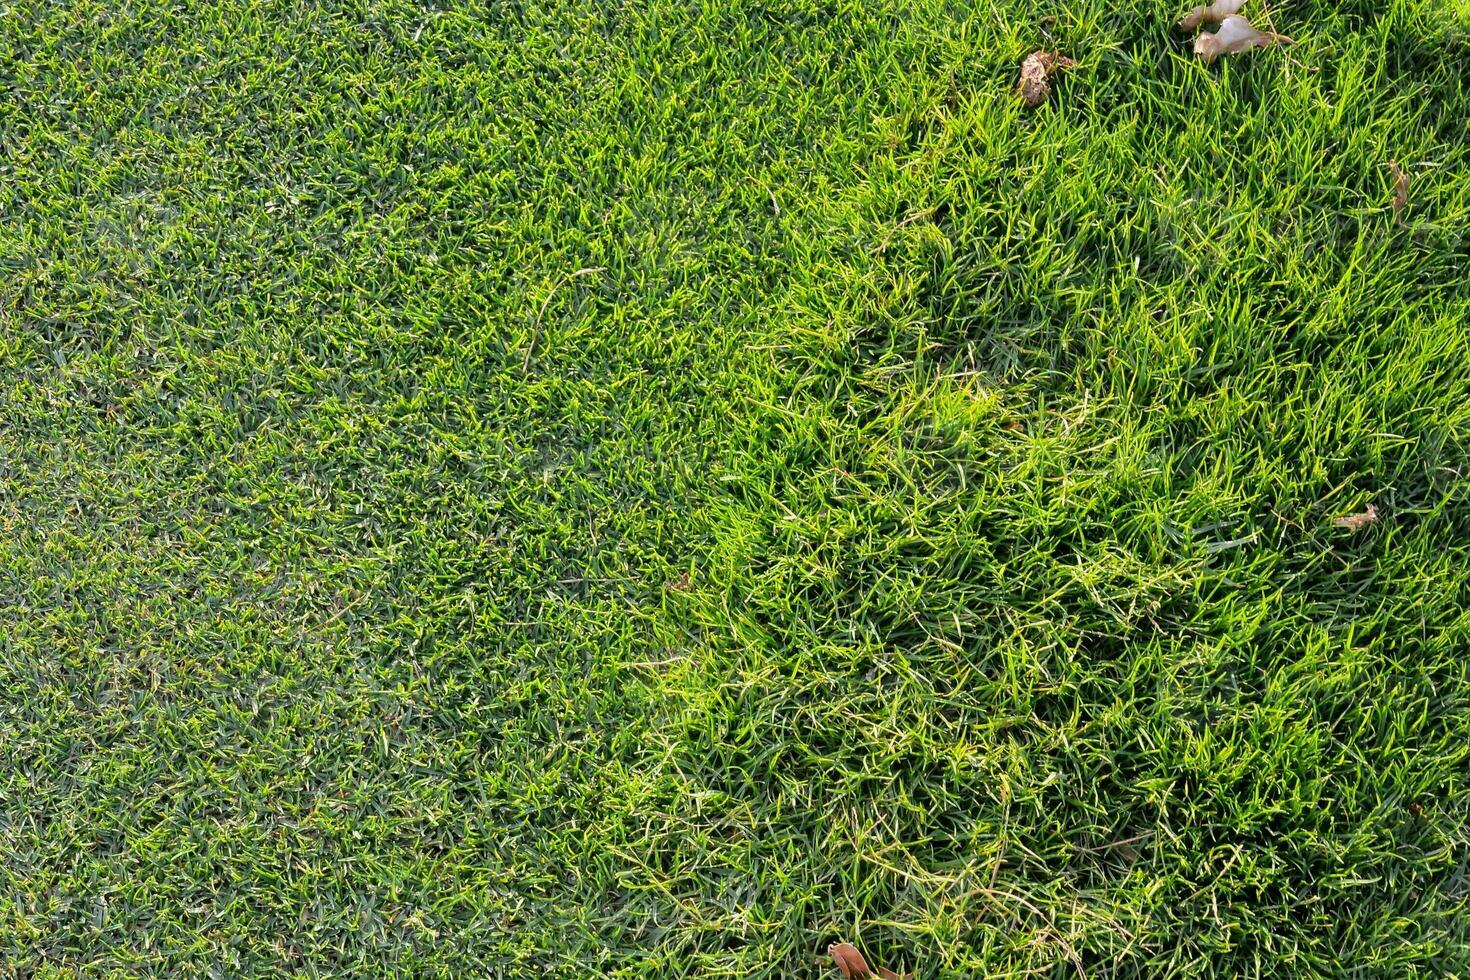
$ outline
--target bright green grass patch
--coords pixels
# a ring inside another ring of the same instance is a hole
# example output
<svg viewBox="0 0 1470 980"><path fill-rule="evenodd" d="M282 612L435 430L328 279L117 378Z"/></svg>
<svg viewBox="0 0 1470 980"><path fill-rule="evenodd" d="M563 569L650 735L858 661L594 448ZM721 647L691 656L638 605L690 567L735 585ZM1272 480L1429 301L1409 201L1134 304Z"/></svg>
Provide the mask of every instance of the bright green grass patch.
<svg viewBox="0 0 1470 980"><path fill-rule="evenodd" d="M17 976L817 977L816 954L836 937L931 976L1453 975L1470 971L1470 612L1470 332L1467 30L1448 5L1273 2L1274 24L1301 43L1204 67L1189 58L1166 5L725 4L21 3L0 22L0 964ZM1045 44L1079 58L1046 106L1023 113L1009 94L1020 58ZM1413 174L1409 209L1394 223L1389 159ZM1381 520L1354 534L1331 522L1372 502Z"/></svg>

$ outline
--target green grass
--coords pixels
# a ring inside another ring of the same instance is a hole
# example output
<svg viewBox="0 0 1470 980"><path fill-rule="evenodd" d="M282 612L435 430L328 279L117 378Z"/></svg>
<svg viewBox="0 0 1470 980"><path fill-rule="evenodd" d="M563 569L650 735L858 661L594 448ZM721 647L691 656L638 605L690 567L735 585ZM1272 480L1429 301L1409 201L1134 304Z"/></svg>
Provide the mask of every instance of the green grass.
<svg viewBox="0 0 1470 980"><path fill-rule="evenodd" d="M1298 45L1200 66L1162 4L812 0L722 3L14 0L0 17L0 975L23 977L834 977L816 957L837 937L922 977L1463 976L1470 974L1470 16L1463 2L1280 0L1270 15ZM1044 45L1079 58L1045 106L1024 112L1010 94L1022 56ZM1402 224L1390 210L1393 158L1414 177ZM1372 503L1381 520L1355 534L1331 523Z"/></svg>

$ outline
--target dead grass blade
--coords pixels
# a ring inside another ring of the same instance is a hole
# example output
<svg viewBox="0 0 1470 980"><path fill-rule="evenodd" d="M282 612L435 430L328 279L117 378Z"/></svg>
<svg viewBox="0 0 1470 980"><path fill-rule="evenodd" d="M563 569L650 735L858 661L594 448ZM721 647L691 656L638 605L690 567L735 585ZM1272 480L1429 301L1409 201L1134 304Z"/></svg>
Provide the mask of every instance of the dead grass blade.
<svg viewBox="0 0 1470 980"><path fill-rule="evenodd" d="M1390 160L1389 165L1393 178L1393 194L1391 203L1396 223L1402 223L1402 215L1408 204L1410 180L1409 176L1400 166L1396 160Z"/></svg>

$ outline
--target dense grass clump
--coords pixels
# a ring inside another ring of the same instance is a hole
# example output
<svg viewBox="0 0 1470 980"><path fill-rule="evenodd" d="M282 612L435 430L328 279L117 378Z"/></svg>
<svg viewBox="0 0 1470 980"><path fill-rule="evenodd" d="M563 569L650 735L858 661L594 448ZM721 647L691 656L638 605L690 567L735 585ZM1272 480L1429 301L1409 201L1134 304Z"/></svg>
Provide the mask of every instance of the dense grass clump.
<svg viewBox="0 0 1470 980"><path fill-rule="evenodd" d="M1299 44L1200 65L1160 3L578 2L18 0L0 14L0 965L5 976L818 977L818 953L839 937L920 976L1449 976L1470 973L1470 148L1470 9L1416 1L1271 3L1271 20ZM1034 111L1011 96L1020 59L1043 46L1079 60ZM1411 176L1408 208L1394 215L1392 159ZM1333 522L1372 505L1379 519L1357 530Z"/></svg>

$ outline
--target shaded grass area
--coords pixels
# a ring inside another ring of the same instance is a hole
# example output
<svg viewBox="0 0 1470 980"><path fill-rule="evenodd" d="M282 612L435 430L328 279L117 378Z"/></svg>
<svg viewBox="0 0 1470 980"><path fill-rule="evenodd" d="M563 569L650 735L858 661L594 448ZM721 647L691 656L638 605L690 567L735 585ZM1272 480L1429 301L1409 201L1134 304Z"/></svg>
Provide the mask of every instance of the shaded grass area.
<svg viewBox="0 0 1470 980"><path fill-rule="evenodd" d="M0 855L0 957L18 975L817 977L816 953L836 937L928 976L1449 975L1470 969L1467 901L1470 288L1466 286L1465 20L1443 5L1273 3L1273 21L1300 44L1205 68L1187 59L1166 7L821 3L682 5L16 3L0 20L0 372ZM1054 43L1082 63L1034 113L1008 97L1021 56ZM1414 178L1402 224L1390 212L1392 158ZM1353 534L1331 521L1373 503L1381 520Z"/></svg>

